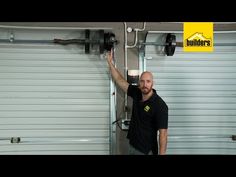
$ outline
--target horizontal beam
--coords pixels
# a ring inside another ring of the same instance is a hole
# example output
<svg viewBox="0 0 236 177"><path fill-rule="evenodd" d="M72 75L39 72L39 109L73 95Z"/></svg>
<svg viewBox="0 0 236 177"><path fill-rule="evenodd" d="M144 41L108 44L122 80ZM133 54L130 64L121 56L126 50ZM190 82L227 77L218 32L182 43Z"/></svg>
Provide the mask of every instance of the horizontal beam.
<svg viewBox="0 0 236 177"><path fill-rule="evenodd" d="M145 43L140 43L140 45L147 45L162 46L168 46L169 44L168 43L164 43L150 42L143 42ZM215 43L212 45L217 46L236 46L236 43ZM172 45L173 46L179 47L183 47L183 42L173 42Z"/></svg>
<svg viewBox="0 0 236 177"><path fill-rule="evenodd" d="M156 33L157 34L162 33L160 34L167 33L173 33L174 35L174 33L178 34L182 34L184 32L182 31L148 31L148 33L152 33L155 34ZM217 34L220 33L226 34L224 33L236 33L236 31L214 31L212 32Z"/></svg>
<svg viewBox="0 0 236 177"><path fill-rule="evenodd" d="M54 40L15 40L15 39L11 41L10 39L0 39L0 43L5 43L20 44L53 44L55 43Z"/></svg>

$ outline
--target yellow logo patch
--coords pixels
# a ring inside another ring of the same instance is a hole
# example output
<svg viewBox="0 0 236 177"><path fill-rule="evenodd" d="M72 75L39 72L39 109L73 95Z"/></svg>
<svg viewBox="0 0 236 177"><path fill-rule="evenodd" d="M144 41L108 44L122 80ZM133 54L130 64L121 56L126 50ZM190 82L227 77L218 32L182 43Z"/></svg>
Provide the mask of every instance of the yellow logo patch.
<svg viewBox="0 0 236 177"><path fill-rule="evenodd" d="M213 50L213 23L211 22L185 22L184 25L183 45L183 50L186 52L212 52Z"/></svg>
<svg viewBox="0 0 236 177"><path fill-rule="evenodd" d="M144 109L147 113L150 109L150 108L148 105L144 107Z"/></svg>

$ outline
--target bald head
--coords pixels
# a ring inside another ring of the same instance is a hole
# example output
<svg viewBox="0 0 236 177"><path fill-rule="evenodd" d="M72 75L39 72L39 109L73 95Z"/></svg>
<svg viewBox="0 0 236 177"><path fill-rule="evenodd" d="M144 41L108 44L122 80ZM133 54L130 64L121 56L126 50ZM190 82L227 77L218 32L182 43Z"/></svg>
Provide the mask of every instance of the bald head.
<svg viewBox="0 0 236 177"><path fill-rule="evenodd" d="M148 77L152 82L153 80L153 74L149 71L145 71L141 74L140 79L141 81L142 77Z"/></svg>

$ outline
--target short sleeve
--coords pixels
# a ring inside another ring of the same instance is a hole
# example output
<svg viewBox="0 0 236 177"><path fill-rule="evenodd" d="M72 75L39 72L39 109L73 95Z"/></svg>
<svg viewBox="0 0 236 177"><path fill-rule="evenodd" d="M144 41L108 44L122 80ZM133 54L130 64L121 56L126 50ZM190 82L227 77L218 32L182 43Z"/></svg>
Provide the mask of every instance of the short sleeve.
<svg viewBox="0 0 236 177"><path fill-rule="evenodd" d="M158 116L157 119L158 120L157 123L157 129L167 129L168 127L168 106L164 103L163 103L160 108L159 112L157 116Z"/></svg>
<svg viewBox="0 0 236 177"><path fill-rule="evenodd" d="M140 91L138 87L134 85L132 85L130 84L128 88L127 95L133 98L137 95L138 95Z"/></svg>

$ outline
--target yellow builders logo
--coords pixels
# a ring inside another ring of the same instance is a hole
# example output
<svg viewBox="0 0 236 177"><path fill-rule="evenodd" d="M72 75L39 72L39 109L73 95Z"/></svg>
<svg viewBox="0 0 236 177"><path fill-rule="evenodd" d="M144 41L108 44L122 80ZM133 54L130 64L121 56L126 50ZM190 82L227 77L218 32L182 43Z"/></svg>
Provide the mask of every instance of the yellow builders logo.
<svg viewBox="0 0 236 177"><path fill-rule="evenodd" d="M184 32L183 39L184 43L183 48L185 52L212 52L213 50L213 23L205 22L186 22L188 23L184 23Z"/></svg>

